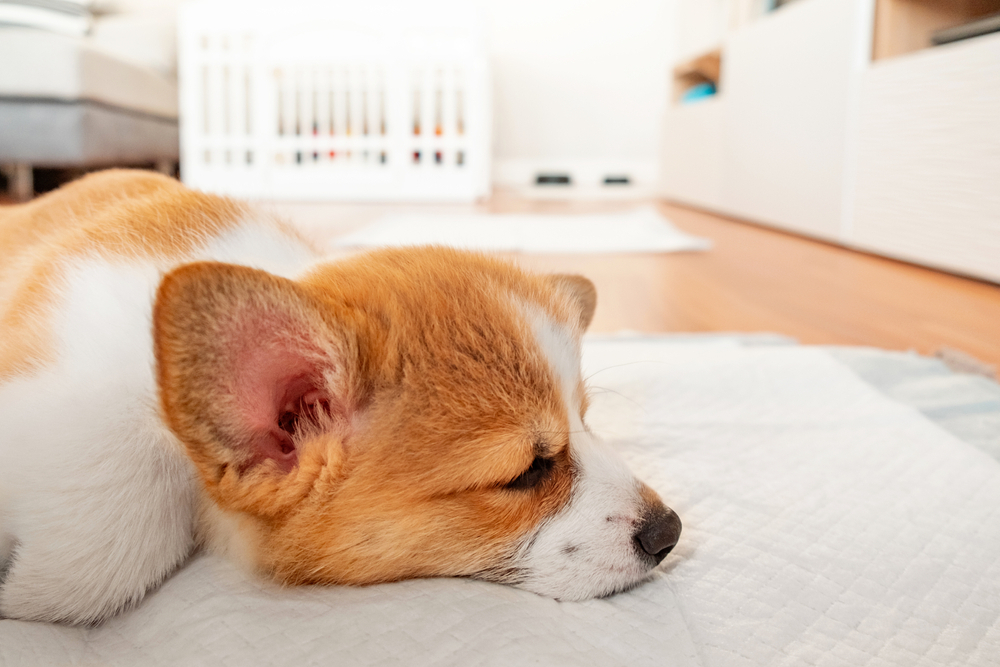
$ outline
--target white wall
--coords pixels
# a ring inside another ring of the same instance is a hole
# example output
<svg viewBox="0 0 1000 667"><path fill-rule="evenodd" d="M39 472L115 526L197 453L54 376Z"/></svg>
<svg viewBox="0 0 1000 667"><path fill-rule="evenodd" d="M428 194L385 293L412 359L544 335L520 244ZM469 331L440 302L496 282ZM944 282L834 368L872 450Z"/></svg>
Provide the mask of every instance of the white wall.
<svg viewBox="0 0 1000 667"><path fill-rule="evenodd" d="M638 182L657 179L661 125L669 88L669 74L676 44L675 0L482 0L487 21L494 72L496 180L505 184L528 184L538 169L571 170L579 182L609 171L629 171Z"/></svg>

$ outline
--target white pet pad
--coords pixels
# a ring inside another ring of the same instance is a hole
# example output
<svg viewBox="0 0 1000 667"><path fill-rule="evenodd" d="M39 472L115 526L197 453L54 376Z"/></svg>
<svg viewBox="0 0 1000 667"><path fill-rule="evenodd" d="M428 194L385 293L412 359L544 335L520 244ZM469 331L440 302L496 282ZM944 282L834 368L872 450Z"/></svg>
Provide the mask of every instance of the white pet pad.
<svg viewBox="0 0 1000 667"><path fill-rule="evenodd" d="M311 588L283 590L245 577L214 557L198 556L136 609L95 630L0 620L0 665L26 664L345 665L802 665L996 665L1000 650L1000 463L935 426L917 411L884 397L823 349L797 347L743 347L732 341L669 343L646 339L589 341L584 360L595 395L589 421L678 512L685 523L680 543L649 582L625 594L581 603L560 603L510 588L465 580L426 580L364 588Z"/></svg>
<svg viewBox="0 0 1000 667"><path fill-rule="evenodd" d="M706 250L711 247L711 241L681 232L651 207L642 207L626 213L574 215L494 214L390 215L335 241L341 247L373 247L427 245L443 245L465 249L497 252L558 253L653 253Z"/></svg>

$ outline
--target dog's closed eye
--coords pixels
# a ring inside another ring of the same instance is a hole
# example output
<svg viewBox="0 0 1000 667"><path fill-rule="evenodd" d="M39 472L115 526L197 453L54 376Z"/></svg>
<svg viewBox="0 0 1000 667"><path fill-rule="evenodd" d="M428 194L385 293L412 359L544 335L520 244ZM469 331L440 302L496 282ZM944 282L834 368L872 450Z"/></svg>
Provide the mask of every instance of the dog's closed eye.
<svg viewBox="0 0 1000 667"><path fill-rule="evenodd" d="M554 467L554 463L553 459L536 456L529 467L517 477L504 486L508 489L527 490L538 486L549 474Z"/></svg>

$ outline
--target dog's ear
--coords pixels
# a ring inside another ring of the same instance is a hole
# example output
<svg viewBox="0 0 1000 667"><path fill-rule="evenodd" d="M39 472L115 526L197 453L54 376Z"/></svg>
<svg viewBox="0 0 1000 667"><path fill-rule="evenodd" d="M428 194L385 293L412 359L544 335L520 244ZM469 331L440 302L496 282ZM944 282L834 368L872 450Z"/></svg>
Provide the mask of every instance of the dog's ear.
<svg viewBox="0 0 1000 667"><path fill-rule="evenodd" d="M211 491L228 475L236 480L252 469L278 478L294 470L299 463L302 430L349 422L353 403L350 390L351 369L357 348L312 294L293 281L250 268L204 261L184 266L165 275L158 292L153 317L154 344L162 411L169 426L185 445Z"/></svg>
<svg viewBox="0 0 1000 667"><path fill-rule="evenodd" d="M597 292L593 283L587 278L581 275L573 274L555 274L547 277L551 284L560 292L568 296L579 309L581 326L584 330L588 328L593 318L597 303Z"/></svg>

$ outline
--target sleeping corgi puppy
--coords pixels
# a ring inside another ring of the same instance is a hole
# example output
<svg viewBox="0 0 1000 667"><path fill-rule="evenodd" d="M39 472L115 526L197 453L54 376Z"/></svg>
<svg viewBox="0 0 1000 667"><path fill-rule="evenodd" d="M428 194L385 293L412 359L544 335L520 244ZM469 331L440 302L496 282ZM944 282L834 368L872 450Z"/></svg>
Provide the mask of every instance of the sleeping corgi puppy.
<svg viewBox="0 0 1000 667"><path fill-rule="evenodd" d="M326 262L286 224L236 202L188 190L174 180L147 172L108 171L85 178L28 204L0 208L0 616L11 618L93 624L135 604L200 544L282 584L369 584L415 577L462 576L504 583L568 601L609 594L640 583L677 543L681 522L584 424L588 398L580 372L581 338L597 303L593 284L578 275L536 276L484 255L439 248L390 249Z"/></svg>

